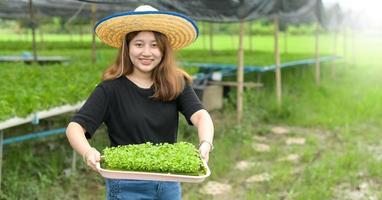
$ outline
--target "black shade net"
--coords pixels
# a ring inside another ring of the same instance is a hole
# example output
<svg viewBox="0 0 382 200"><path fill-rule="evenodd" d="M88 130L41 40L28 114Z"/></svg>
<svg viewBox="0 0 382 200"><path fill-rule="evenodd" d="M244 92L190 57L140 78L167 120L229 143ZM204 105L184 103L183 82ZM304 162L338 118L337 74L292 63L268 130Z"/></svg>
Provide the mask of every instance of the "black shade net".
<svg viewBox="0 0 382 200"><path fill-rule="evenodd" d="M127 11L131 11L140 5L147 4L163 11L173 11L185 14L198 21L217 22L221 23L228 22L235 22L255 20L261 18L270 18L277 13L280 17L281 23L309 23L317 20L326 27L327 25L333 28L333 23L338 24L344 16L339 15L340 9L331 7L329 11L325 10L321 0L187 0L185 1L175 0L88 0L33 0L33 9L37 16L58 16L66 19L76 17L76 19L89 21L91 17L91 5L96 4L97 9L96 14L97 20L116 12ZM29 0L2 0L0 3L0 18L29 18Z"/></svg>

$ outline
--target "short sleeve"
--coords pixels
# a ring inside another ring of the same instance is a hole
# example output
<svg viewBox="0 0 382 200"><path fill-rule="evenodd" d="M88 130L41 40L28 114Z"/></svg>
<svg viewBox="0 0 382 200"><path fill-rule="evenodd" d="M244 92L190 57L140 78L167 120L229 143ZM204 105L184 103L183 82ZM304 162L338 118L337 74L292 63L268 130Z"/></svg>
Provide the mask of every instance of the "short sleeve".
<svg viewBox="0 0 382 200"><path fill-rule="evenodd" d="M85 103L77 113L72 117L70 121L79 123L86 131L85 135L87 139L88 138L92 138L91 137L106 118L108 105L107 100L107 95L105 89L102 85L98 85L94 90L90 96L86 101Z"/></svg>
<svg viewBox="0 0 382 200"><path fill-rule="evenodd" d="M192 85L187 84L184 89L182 93L178 96L177 101L177 106L179 111L183 114L187 121L190 125L193 125L191 121L191 116L196 112L202 109L204 109L202 104L198 97L197 96L194 90L191 86Z"/></svg>

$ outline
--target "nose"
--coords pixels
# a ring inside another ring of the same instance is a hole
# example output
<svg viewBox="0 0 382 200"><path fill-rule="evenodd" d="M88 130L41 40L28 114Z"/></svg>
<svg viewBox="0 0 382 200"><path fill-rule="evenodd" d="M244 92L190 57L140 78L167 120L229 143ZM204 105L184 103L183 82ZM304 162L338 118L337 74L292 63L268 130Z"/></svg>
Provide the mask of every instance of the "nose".
<svg viewBox="0 0 382 200"><path fill-rule="evenodd" d="M151 48L149 45L145 45L145 46L142 51L142 55L145 56L151 56L152 55Z"/></svg>

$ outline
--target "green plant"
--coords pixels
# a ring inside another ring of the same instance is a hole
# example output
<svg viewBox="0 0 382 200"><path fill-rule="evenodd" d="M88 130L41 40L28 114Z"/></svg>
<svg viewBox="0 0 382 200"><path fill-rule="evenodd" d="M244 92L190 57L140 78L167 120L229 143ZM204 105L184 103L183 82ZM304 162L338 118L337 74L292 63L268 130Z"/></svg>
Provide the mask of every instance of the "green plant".
<svg viewBox="0 0 382 200"><path fill-rule="evenodd" d="M164 143L162 144L154 144L147 142L148 143L129 145L125 145L114 147L108 147L103 150L104 159L103 166L108 169L136 171L159 172L194 175L203 175L207 172L197 150L193 144L185 142L181 142L173 144Z"/></svg>

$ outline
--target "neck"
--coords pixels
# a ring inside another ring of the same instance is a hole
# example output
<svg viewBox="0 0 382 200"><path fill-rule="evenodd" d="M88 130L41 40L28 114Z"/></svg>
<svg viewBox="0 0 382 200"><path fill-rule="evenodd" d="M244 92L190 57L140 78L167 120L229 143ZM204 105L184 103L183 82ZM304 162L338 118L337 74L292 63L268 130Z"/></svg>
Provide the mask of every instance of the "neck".
<svg viewBox="0 0 382 200"><path fill-rule="evenodd" d="M134 70L132 74L126 75L127 78L133 82L139 87L144 88L150 88L152 86L153 82L152 78L150 73L141 73L136 71L138 70Z"/></svg>

